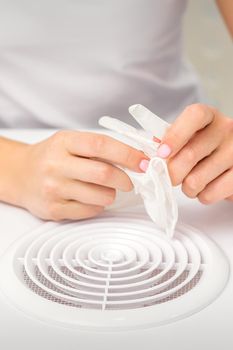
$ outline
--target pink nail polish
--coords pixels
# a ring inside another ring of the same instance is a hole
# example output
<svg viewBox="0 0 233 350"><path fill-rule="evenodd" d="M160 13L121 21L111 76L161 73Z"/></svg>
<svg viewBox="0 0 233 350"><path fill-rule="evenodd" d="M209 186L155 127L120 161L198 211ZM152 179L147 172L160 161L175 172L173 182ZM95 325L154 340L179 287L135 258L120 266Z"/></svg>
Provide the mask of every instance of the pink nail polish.
<svg viewBox="0 0 233 350"><path fill-rule="evenodd" d="M146 172L147 168L148 168L149 162L148 160L142 160L139 165L139 168L144 172Z"/></svg>
<svg viewBox="0 0 233 350"><path fill-rule="evenodd" d="M157 156L163 158L167 158L171 153L171 149L167 144L163 144L158 148L157 155Z"/></svg>

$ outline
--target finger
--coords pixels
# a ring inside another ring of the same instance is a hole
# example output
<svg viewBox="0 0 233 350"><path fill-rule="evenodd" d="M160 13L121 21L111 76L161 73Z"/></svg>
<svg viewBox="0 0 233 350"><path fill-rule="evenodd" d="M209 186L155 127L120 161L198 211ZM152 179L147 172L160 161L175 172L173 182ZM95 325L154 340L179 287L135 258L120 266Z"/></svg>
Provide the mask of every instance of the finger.
<svg viewBox="0 0 233 350"><path fill-rule="evenodd" d="M210 125L198 132L196 134L177 154L168 161L168 166L169 172L173 185L178 185L182 183L185 177L186 177L199 161L208 156L218 147L222 140L223 134L220 128L216 127L215 123L211 123Z"/></svg>
<svg viewBox="0 0 233 350"><path fill-rule="evenodd" d="M167 130L163 138L160 146L158 150L158 156L162 158L166 158L171 157L178 153L187 143L193 136L197 131L202 129L212 122L215 117L215 111L211 108L205 105L195 104L197 105L192 105L186 108L183 112Z"/></svg>
<svg viewBox="0 0 233 350"><path fill-rule="evenodd" d="M69 137L67 137L66 145L69 152L74 155L80 155L84 157L97 157L110 162L115 163L122 166L135 171L141 172L139 165L142 159L148 159L144 154L144 153L108 136L100 134L96 134L88 132L69 132Z"/></svg>
<svg viewBox="0 0 233 350"><path fill-rule="evenodd" d="M233 195L229 196L231 197L226 198L227 200L232 201L233 201Z"/></svg>
<svg viewBox="0 0 233 350"><path fill-rule="evenodd" d="M70 200L74 200L82 203L87 204L95 205L104 207L112 204L115 200L116 192L114 189L94 184L87 183L79 181L73 181L68 181L64 184L61 195L63 199Z"/></svg>
<svg viewBox="0 0 233 350"><path fill-rule="evenodd" d="M213 181L207 185L205 189L198 195L198 198L202 204L212 204L218 201L222 200L231 196L233 192L233 168L231 168L223 174Z"/></svg>
<svg viewBox="0 0 233 350"><path fill-rule="evenodd" d="M104 208L100 206L96 206L83 204L75 201L65 201L62 203L60 203L56 205L53 209L52 214L52 220L56 221L67 220L65 219L72 220L77 220L89 218L94 217L98 215L102 212L103 212Z"/></svg>
<svg viewBox="0 0 233 350"><path fill-rule="evenodd" d="M82 158L72 156L67 158L67 160L63 168L64 175L69 178L79 180L85 182L92 183L121 190L122 191L131 191L133 187L132 183L130 179L126 173L122 170L110 164L94 160Z"/></svg>
<svg viewBox="0 0 233 350"><path fill-rule="evenodd" d="M229 142L227 142L221 146L208 157L204 159L196 165L190 173L184 180L182 187L183 192L188 196L192 198L196 197L207 185L217 178L226 171L232 167L233 163L233 156L232 158L233 150L233 142L230 143L232 144L231 148ZM229 149L232 148L232 151Z"/></svg>

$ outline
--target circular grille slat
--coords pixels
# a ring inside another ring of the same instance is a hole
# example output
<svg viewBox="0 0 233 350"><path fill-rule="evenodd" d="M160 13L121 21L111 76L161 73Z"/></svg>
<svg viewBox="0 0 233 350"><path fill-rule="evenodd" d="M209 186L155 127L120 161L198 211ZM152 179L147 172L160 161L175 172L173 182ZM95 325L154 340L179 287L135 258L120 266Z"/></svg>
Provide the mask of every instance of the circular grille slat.
<svg viewBox="0 0 233 350"><path fill-rule="evenodd" d="M31 299L34 306L38 305L37 314L43 318L48 318L71 325L73 323L85 326L86 318L90 324L94 323L98 329L102 323L106 328L124 324L131 329L130 321L133 327L145 324L157 324L170 322L171 318L180 317L203 307L219 294L227 280L228 272L228 265L220 250L208 239L193 229L182 225L178 225L174 238L170 239L152 222L143 216L136 217L130 213L119 217L112 216L74 223L70 223L59 225L44 225L44 230L27 235L17 242L0 262L0 274L5 266L11 266L5 278L9 283L2 284L1 288L6 289L8 294L19 303L23 302L21 298L25 292L25 299ZM16 296L12 291L15 287L10 287L11 283L18 284L17 290L21 288L21 292ZM62 311L64 321L60 320L59 316ZM78 307L79 313L74 312ZM47 306L43 309L44 302ZM28 307L28 313L32 310Z"/></svg>
<svg viewBox="0 0 233 350"><path fill-rule="evenodd" d="M157 302L176 293L192 280L201 269L201 259L199 250L192 241L181 233L177 232L176 239L170 240L162 232L155 232L155 226L145 226L143 222L138 221L137 225L128 221L114 222L110 224L106 221L93 225L79 226L74 230L64 230L61 234L54 232L50 237L48 232L31 243L26 252L24 259L24 266L28 277L36 284L47 293L54 297L70 303L77 303L85 307L95 304L95 306L104 309L109 309L116 306L120 308L131 305L135 307L143 307L148 303ZM48 284L47 285L38 280L35 270L35 265ZM49 268L53 269L59 278L54 279L54 275L49 274ZM71 274L66 274L62 271L61 266L65 267ZM182 280L179 279L186 270L186 278ZM47 286L55 285L53 289ZM172 269L173 273L168 274Z"/></svg>

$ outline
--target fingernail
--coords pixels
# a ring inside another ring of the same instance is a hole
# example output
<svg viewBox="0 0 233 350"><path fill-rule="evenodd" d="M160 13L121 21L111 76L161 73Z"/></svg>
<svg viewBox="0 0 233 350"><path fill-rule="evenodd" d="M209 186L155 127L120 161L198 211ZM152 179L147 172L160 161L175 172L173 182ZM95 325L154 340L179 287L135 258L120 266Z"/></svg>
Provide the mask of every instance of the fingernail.
<svg viewBox="0 0 233 350"><path fill-rule="evenodd" d="M171 153L171 149L167 144L163 144L158 148L157 155L157 156L163 158L167 158Z"/></svg>
<svg viewBox="0 0 233 350"><path fill-rule="evenodd" d="M139 168L144 172L146 172L147 168L148 168L149 162L148 160L142 160L139 165Z"/></svg>
<svg viewBox="0 0 233 350"><path fill-rule="evenodd" d="M161 140L158 138L154 136L153 139L153 141L157 143L161 143Z"/></svg>

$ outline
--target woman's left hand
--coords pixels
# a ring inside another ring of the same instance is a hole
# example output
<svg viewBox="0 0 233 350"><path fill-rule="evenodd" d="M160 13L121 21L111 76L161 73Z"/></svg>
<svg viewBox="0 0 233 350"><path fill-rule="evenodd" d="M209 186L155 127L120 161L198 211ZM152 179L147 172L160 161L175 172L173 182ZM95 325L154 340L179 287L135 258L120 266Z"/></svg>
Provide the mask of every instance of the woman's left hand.
<svg viewBox="0 0 233 350"><path fill-rule="evenodd" d="M163 139L159 148L158 155L163 158L167 158L169 172L173 186L182 184L182 190L188 197L193 198L197 197L202 204L210 204L225 199L233 200L233 119L225 116L217 110L209 106L198 104L188 106L168 129Z"/></svg>

